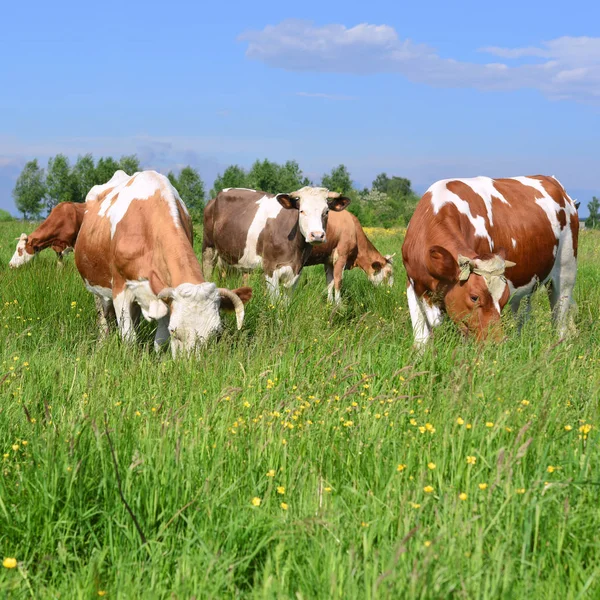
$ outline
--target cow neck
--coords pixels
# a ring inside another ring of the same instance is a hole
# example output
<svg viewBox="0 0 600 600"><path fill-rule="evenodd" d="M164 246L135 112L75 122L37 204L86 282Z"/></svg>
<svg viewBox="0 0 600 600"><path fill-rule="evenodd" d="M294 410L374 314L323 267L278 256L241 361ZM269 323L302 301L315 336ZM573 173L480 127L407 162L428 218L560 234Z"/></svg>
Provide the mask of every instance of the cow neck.
<svg viewBox="0 0 600 600"><path fill-rule="evenodd" d="M158 244L158 251L154 250L154 269L165 284L171 287L176 287L184 283L200 284L205 282L198 259L195 254L189 240L182 229L177 229L175 237L170 237Z"/></svg>
<svg viewBox="0 0 600 600"><path fill-rule="evenodd" d="M357 266L367 273L371 273L373 270L372 263L378 261L385 265L386 261L385 257L379 252L368 238L360 225L355 226L358 254L355 262Z"/></svg>

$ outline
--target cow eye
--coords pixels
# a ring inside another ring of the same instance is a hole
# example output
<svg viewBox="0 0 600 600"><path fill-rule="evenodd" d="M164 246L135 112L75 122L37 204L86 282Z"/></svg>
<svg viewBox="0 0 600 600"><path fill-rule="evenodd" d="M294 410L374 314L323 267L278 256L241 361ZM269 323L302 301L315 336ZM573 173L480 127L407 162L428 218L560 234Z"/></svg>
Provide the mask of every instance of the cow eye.
<svg viewBox="0 0 600 600"><path fill-rule="evenodd" d="M305 213L305 211L301 210L300 211L299 210L300 214L304 215Z"/></svg>
<svg viewBox="0 0 600 600"><path fill-rule="evenodd" d="M473 303L475 303L479 301L479 296L475 295L471 295L470 298Z"/></svg>

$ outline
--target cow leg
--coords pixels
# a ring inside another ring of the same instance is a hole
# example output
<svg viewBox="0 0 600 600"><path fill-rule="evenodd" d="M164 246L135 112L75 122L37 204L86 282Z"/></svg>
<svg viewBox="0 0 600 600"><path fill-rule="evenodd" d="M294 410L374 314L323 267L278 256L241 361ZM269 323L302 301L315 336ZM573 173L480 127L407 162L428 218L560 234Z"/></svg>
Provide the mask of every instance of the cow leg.
<svg viewBox="0 0 600 600"><path fill-rule="evenodd" d="M345 270L346 261L345 257L338 257L335 263L333 268L334 274L334 300L335 304L339 304L341 301L341 291L343 276L344 268Z"/></svg>
<svg viewBox="0 0 600 600"><path fill-rule="evenodd" d="M133 295L128 288L123 288L122 291L113 296L113 302L120 334L122 339L127 342L135 341L135 331L137 323L139 319L139 308L134 302Z"/></svg>
<svg viewBox="0 0 600 600"><path fill-rule="evenodd" d="M282 284L284 288L285 292L284 301L287 305L290 303L293 292L297 285L300 276L300 272L295 273L291 266L285 266L278 269L279 273L279 280Z"/></svg>
<svg viewBox="0 0 600 600"><path fill-rule="evenodd" d="M407 296L412 325L413 326L414 342L417 347L421 347L425 345L431 336L432 329L443 321L443 314L437 306L432 306L422 299L418 298L411 282L409 280L407 290Z"/></svg>
<svg viewBox="0 0 600 600"><path fill-rule="evenodd" d="M329 303L333 303L334 298L333 294L334 286L334 269L331 263L328 262L324 264L327 286L327 298Z"/></svg>
<svg viewBox="0 0 600 600"><path fill-rule="evenodd" d="M61 252L57 252L57 267L60 268L64 267L63 257L63 253Z"/></svg>
<svg viewBox="0 0 600 600"><path fill-rule="evenodd" d="M243 272L243 284L244 286L248 286L249 285L250 277L250 273L248 272Z"/></svg>
<svg viewBox="0 0 600 600"><path fill-rule="evenodd" d="M158 324L154 340L154 348L156 352L159 352L164 345L169 341L170 334L168 328L170 316L168 315L158 320Z"/></svg>
<svg viewBox="0 0 600 600"><path fill-rule="evenodd" d="M265 278L267 286L268 293L272 303L276 303L279 299L280 295L279 284L279 270L275 269L270 276L265 273Z"/></svg>
<svg viewBox="0 0 600 600"><path fill-rule="evenodd" d="M96 309L100 340L104 340L109 336L111 326L115 321L115 315L113 303L111 299L94 295L94 298Z"/></svg>
<svg viewBox="0 0 600 600"><path fill-rule="evenodd" d="M212 277L217 258L217 253L215 249L211 247L207 247L203 249L202 256L202 262L203 274L206 280L210 281Z"/></svg>

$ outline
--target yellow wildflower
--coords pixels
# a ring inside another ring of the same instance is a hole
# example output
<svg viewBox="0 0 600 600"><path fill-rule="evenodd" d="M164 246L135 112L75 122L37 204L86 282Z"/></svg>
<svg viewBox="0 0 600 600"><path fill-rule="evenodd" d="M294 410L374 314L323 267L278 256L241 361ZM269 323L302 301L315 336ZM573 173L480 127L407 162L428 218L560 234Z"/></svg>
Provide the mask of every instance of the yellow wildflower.
<svg viewBox="0 0 600 600"><path fill-rule="evenodd" d="M458 425L462 425L464 424L464 420L460 417L458 417L456 421Z"/></svg>
<svg viewBox="0 0 600 600"><path fill-rule="evenodd" d="M434 489L433 487L428 485L423 488L423 491L426 493L431 493L435 490Z"/></svg>
<svg viewBox="0 0 600 600"><path fill-rule="evenodd" d="M398 464L397 467L397 471L400 472L401 472L406 469L407 464Z"/></svg>
<svg viewBox="0 0 600 600"><path fill-rule="evenodd" d="M524 489L526 488L518 488L517 490L516 488L516 493L519 494L524 494L526 490Z"/></svg>
<svg viewBox="0 0 600 600"><path fill-rule="evenodd" d="M424 541L424 547L429 547L430 546L432 542L428 540Z"/></svg>
<svg viewBox="0 0 600 600"><path fill-rule="evenodd" d="M280 507L284 510L288 510L288 504L284 502L283 501L280 505Z"/></svg>
<svg viewBox="0 0 600 600"><path fill-rule="evenodd" d="M568 425L564 426L565 431L567 431L567 432L572 430L572 426L571 425Z"/></svg>
<svg viewBox="0 0 600 600"><path fill-rule="evenodd" d="M15 568L17 565L17 560L14 558L5 557L3 561L3 567L9 569Z"/></svg>
<svg viewBox="0 0 600 600"><path fill-rule="evenodd" d="M466 459L467 464L473 465L476 464L476 460L477 460L475 456L467 456Z"/></svg>
<svg viewBox="0 0 600 600"><path fill-rule="evenodd" d="M482 491L487 489L488 485L487 483L479 483L478 486L481 491L482 489Z"/></svg>
<svg viewBox="0 0 600 600"><path fill-rule="evenodd" d="M257 497L253 497L251 502L254 507L256 507L260 506L261 502L261 498Z"/></svg>
<svg viewBox="0 0 600 600"><path fill-rule="evenodd" d="M432 462L429 462L428 465L427 465L430 470L432 470L436 469L436 464Z"/></svg>
<svg viewBox="0 0 600 600"><path fill-rule="evenodd" d="M467 496L468 497L466 493L463 492L459 494L459 498L462 502L463 501L467 500Z"/></svg>
<svg viewBox="0 0 600 600"><path fill-rule="evenodd" d="M417 503L411 502L411 504L412 508L416 510L417 509L419 509L421 505Z"/></svg>
<svg viewBox="0 0 600 600"><path fill-rule="evenodd" d="M494 423L492 422L486 422L486 427L490 428L494 427Z"/></svg>
<svg viewBox="0 0 600 600"><path fill-rule="evenodd" d="M274 469L270 469L266 474L267 477L275 477L275 471Z"/></svg>
<svg viewBox="0 0 600 600"><path fill-rule="evenodd" d="M278 486L277 489L277 493L281 495L284 495L285 493L285 487L283 486Z"/></svg>

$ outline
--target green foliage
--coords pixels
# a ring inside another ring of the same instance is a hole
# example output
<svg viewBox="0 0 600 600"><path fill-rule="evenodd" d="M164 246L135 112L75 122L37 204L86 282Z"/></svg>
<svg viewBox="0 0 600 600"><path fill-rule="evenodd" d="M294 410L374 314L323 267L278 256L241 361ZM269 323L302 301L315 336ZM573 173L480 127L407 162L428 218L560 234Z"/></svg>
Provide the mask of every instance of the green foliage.
<svg viewBox="0 0 600 600"><path fill-rule="evenodd" d="M119 168L124 171L129 175L133 175L133 174L142 170L140 164L139 158L134 154L132 155L125 155L120 158L119 163Z"/></svg>
<svg viewBox="0 0 600 600"><path fill-rule="evenodd" d="M109 181L113 176L115 172L121 168L119 163L111 157L101 157L98 161L96 167L96 178L97 184L103 184Z"/></svg>
<svg viewBox="0 0 600 600"><path fill-rule="evenodd" d="M184 203L187 207L195 220L201 219L204 207L205 191L204 184L198 172L190 166L186 166L180 172L178 178L170 171L167 176L172 184L178 191Z"/></svg>
<svg viewBox="0 0 600 600"><path fill-rule="evenodd" d="M279 193L279 165L266 159L262 161L258 160L252 165L247 177L248 187L258 190L270 193Z"/></svg>
<svg viewBox="0 0 600 600"><path fill-rule="evenodd" d="M24 218L38 218L43 210L43 205L46 192L45 178L43 169L39 167L37 159L27 162L18 178L13 192L13 196L17 209L22 213Z"/></svg>
<svg viewBox="0 0 600 600"><path fill-rule="evenodd" d="M278 189L277 193L293 192L298 190L303 187L311 185L309 179L304 175L297 162L298 161L290 160L278 168Z"/></svg>
<svg viewBox="0 0 600 600"><path fill-rule="evenodd" d="M593 229L600 227L600 200L594 196L592 200L588 204L589 216L586 221L586 227Z"/></svg>
<svg viewBox="0 0 600 600"><path fill-rule="evenodd" d="M0 209L0 222L14 221L15 220L13 216L7 211L3 209Z"/></svg>
<svg viewBox="0 0 600 600"><path fill-rule="evenodd" d="M232 165L227 167L222 175L218 175L214 182L213 187L210 192L211 198L215 198L218 193L227 188L239 188L248 187L248 176L245 170L241 167L237 165Z"/></svg>
<svg viewBox="0 0 600 600"><path fill-rule="evenodd" d="M99 184L99 182L93 157L90 153L83 156L79 155L73 169L73 175L77 182L78 195L77 202L84 202L87 194L93 186Z"/></svg>
<svg viewBox="0 0 600 600"><path fill-rule="evenodd" d="M341 164L333 169L332 169L331 173L323 175L321 185L327 188L331 191L335 191L344 195L348 195L351 191L353 189L351 177L345 165Z"/></svg>
<svg viewBox="0 0 600 600"><path fill-rule="evenodd" d="M71 170L70 164L68 158L63 154L59 154L49 159L46 177L46 205L49 211L60 202L69 202L78 201L80 196L78 180L75 172Z"/></svg>
<svg viewBox="0 0 600 600"><path fill-rule="evenodd" d="M344 274L344 305L334 311L324 301L325 279L321 267L304 270L290 309L271 309L262 275L251 275L254 292L242 331L236 331L234 318L227 315L223 335L194 360L173 361L168 354L154 355L147 326L139 344L123 344L115 333L98 343L94 303L69 258L60 274L52 251L20 270L3 270L0 322L3 331L0 436L3 458L0 480L0 545L3 557L16 557L19 569L0 568L0 598L76 598L140 598L456 598L491 599L600 598L598 530L600 526L598 468L600 457L600 329L600 235L591 230L581 236L577 289L579 335L560 342L552 328L546 294L541 290L534 298L531 319L520 334L509 309L504 316L506 342L483 345L465 341L450 323L437 330L432 345L421 354L413 350L404 271L398 264L394 288L373 287L358 269ZM0 261L6 266L23 223L8 223L0 226ZM120 496L108 438L118 463L123 492L149 542L143 546ZM399 252L403 237L382 230L371 237L382 253ZM231 288L242 284L236 273L220 283Z"/></svg>

